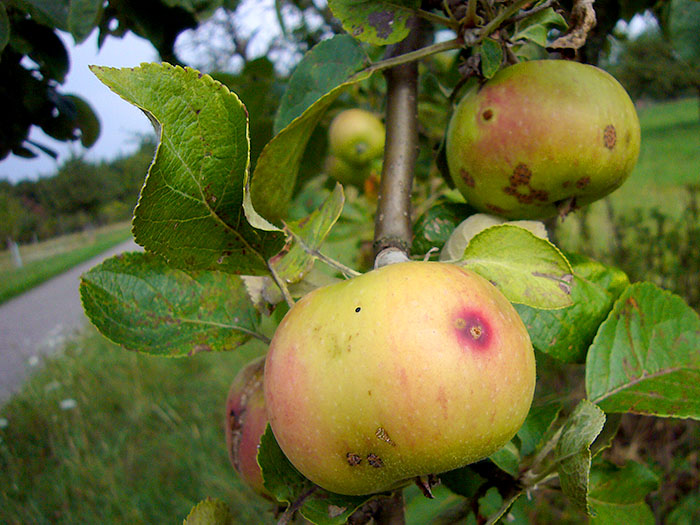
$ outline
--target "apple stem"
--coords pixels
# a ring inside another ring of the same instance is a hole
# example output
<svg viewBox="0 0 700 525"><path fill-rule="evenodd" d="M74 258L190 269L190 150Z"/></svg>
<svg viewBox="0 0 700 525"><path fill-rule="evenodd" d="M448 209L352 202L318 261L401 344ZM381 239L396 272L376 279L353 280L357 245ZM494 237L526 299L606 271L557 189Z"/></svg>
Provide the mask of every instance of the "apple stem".
<svg viewBox="0 0 700 525"><path fill-rule="evenodd" d="M411 195L414 170L418 152L417 111L418 69L416 61L394 66L384 71L387 84L386 111L386 139L382 174L379 187L374 240L375 268L381 252L388 249L401 251L407 261L412 239L411 208ZM409 23L412 28L408 37L402 41L387 48L388 59L413 51L419 47L425 36L424 23L414 17Z"/></svg>

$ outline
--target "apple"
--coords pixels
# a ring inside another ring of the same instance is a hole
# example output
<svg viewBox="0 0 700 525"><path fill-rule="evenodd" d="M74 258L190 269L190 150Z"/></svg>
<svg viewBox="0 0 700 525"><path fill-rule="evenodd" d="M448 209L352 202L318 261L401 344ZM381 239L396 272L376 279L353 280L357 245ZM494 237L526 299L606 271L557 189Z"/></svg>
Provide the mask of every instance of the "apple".
<svg viewBox="0 0 700 525"><path fill-rule="evenodd" d="M268 421L265 405L263 385L263 373L265 357L263 356L252 361L243 367L236 376L230 388L226 404L226 419L225 430L226 442L230 460L234 468L248 486L261 495L269 497L269 493L264 489L261 469L257 462L257 456L260 440L266 428Z"/></svg>
<svg viewBox="0 0 700 525"><path fill-rule="evenodd" d="M388 265L346 281L314 290L294 305L283 319L273 337L266 360L264 381L265 401L272 430L284 454L303 475L326 490L347 495L371 494L399 487L418 476L441 473L485 458L508 442L520 428L529 410L535 385L535 359L528 332L512 305L493 285L475 273L450 263L413 261Z"/></svg>
<svg viewBox="0 0 700 525"><path fill-rule="evenodd" d="M324 168L325 173L342 184L345 185L352 185L362 187L365 181L369 176L371 172L370 164L362 165L354 165L344 160L340 157L331 155L326 158Z"/></svg>
<svg viewBox="0 0 700 525"><path fill-rule="evenodd" d="M382 156L385 142L385 128L380 119L372 113L358 108L353 108L342 112L335 116L328 129L329 145L330 154L353 166L363 166L368 164L373 160Z"/></svg>
<svg viewBox="0 0 700 525"><path fill-rule="evenodd" d="M506 67L481 86L470 91L462 98L451 117L446 136L446 153L450 176L469 203L480 211L514 219L543 219L595 201L615 190L628 178L637 161L640 144L640 125L633 103L623 87L609 74L593 66L561 60L535 60Z"/></svg>

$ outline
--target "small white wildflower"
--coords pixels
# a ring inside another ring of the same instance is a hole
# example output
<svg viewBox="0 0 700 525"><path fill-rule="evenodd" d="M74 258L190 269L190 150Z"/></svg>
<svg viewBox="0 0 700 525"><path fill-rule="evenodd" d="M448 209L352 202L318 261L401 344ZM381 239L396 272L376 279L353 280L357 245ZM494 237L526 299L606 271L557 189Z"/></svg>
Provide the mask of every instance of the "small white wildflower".
<svg viewBox="0 0 700 525"><path fill-rule="evenodd" d="M9 423L8 419L6 418L0 418L0 429L3 429L8 427Z"/></svg>
<svg viewBox="0 0 700 525"><path fill-rule="evenodd" d="M72 399L73 398L69 398L61 401L59 405L62 410L70 410L76 408L77 404L76 400Z"/></svg>
<svg viewBox="0 0 700 525"><path fill-rule="evenodd" d="M31 356L28 360L28 364L31 366L35 366L39 364L39 357L37 356Z"/></svg>

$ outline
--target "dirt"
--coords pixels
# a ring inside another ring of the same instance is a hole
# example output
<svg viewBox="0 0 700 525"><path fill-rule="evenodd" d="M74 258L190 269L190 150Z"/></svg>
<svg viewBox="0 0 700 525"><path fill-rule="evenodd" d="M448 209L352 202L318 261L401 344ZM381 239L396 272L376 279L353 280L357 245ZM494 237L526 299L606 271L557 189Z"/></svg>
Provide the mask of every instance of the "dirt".
<svg viewBox="0 0 700 525"><path fill-rule="evenodd" d="M94 258L89 260L60 275L5 303L0 306L0 404L5 401L20 388L29 373L41 363L42 357L56 352L62 347L65 340L79 330L88 322L82 310L78 288L80 275L106 258L125 251L132 251L140 249L133 241L129 240Z"/></svg>

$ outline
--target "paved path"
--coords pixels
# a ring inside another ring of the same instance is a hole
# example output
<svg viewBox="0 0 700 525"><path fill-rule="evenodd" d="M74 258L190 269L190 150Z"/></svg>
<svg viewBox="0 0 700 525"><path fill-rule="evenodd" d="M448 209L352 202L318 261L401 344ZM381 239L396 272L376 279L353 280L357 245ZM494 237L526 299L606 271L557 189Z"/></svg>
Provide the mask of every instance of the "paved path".
<svg viewBox="0 0 700 525"><path fill-rule="evenodd" d="M106 258L122 252L140 249L133 241L129 240L98 256L0 305L0 405L19 389L31 368L40 362L40 357L60 349L65 339L83 326L87 321L81 306L78 287L80 275Z"/></svg>

